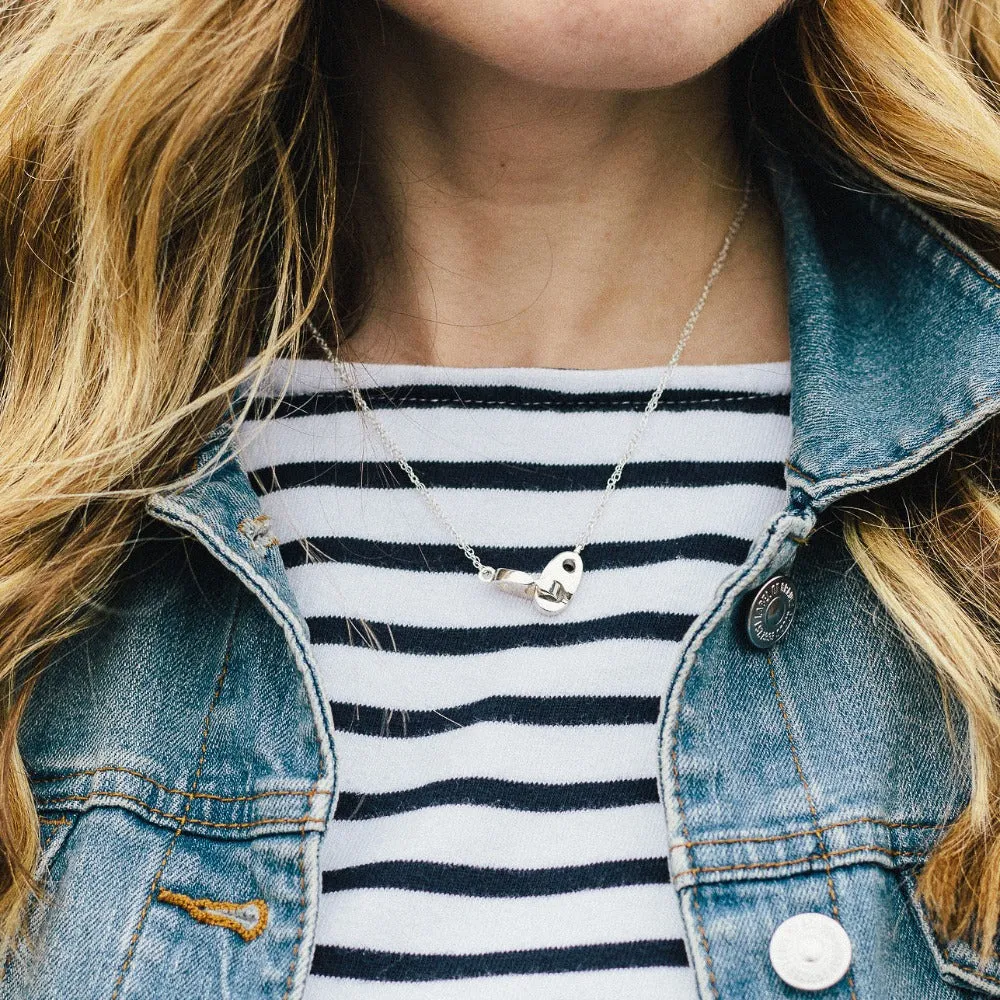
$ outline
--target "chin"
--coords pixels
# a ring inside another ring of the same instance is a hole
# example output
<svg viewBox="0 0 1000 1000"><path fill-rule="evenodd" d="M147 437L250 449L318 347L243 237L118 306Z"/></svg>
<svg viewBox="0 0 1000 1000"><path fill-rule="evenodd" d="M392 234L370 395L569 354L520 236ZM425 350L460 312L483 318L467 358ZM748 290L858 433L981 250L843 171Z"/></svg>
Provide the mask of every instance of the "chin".
<svg viewBox="0 0 1000 1000"><path fill-rule="evenodd" d="M471 5L467 0L391 0L385 5L421 31L519 80L552 87L591 90L642 90L675 85L694 78L716 64L787 4L777 0L552 0L485 0Z"/></svg>

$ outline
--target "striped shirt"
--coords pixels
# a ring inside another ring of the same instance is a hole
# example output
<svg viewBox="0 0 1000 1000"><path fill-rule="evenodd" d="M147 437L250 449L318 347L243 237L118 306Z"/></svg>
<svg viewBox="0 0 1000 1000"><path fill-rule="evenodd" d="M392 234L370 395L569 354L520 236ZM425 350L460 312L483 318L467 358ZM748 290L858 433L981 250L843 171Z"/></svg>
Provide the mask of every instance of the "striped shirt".
<svg viewBox="0 0 1000 1000"><path fill-rule="evenodd" d="M276 536L333 715L341 791L321 847L322 891L306 1000L582 1000L623 996L640 1000L690 1000L697 996L676 895L670 883L665 820L657 788L657 720L686 631L785 500L783 465L790 439L788 362L678 367L583 555L585 570L579 590L561 615L546 617L532 603L484 583L360 414L327 360L276 363L240 437L240 454ZM367 400L460 531L487 564L538 572L555 553L574 546L662 370L474 369L371 364L354 368ZM285 399L267 420L279 389L290 374Z"/></svg>

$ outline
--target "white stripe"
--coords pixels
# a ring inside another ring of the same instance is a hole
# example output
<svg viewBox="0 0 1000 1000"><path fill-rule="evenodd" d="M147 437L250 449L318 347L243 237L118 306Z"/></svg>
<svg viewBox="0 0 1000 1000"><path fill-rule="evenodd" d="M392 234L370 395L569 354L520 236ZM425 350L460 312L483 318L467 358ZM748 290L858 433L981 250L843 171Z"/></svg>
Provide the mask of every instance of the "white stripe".
<svg viewBox="0 0 1000 1000"><path fill-rule="evenodd" d="M336 906L321 906L317 926L316 943L403 953L456 955L630 941L681 938L684 932L676 896L669 884L656 884L593 889L551 896L508 898L469 897L391 889L341 891L324 898L324 903L335 898ZM608 921L608 913L616 914L615 921Z"/></svg>
<svg viewBox="0 0 1000 1000"><path fill-rule="evenodd" d="M662 368L657 366L614 369L577 369L533 367L476 368L395 364L365 364L352 367L360 386L431 385L510 385L575 392L651 391L661 378ZM676 364L668 386L675 388L704 388L742 391L787 392L790 382L789 361L708 365ZM290 391L306 392L342 389L343 384L328 359L276 359L262 382L262 386L281 387L291 370Z"/></svg>
<svg viewBox="0 0 1000 1000"><path fill-rule="evenodd" d="M603 861L667 856L667 844L661 804L650 803L615 808L558 813L535 813L479 806L437 806L392 816L356 821L331 821L330 834L321 844L321 868L326 869L393 860L416 860L499 868L545 868L589 864Z"/></svg>
<svg viewBox="0 0 1000 1000"><path fill-rule="evenodd" d="M403 580L401 570L328 562L293 567L288 573L305 617L338 614L401 625L423 626L433 622L434 627L518 626L527 623L526 609L535 610L518 597L484 584L473 572L457 574L409 572ZM654 564L624 569L586 570L576 597L557 619L540 619L550 626L642 611L696 615L720 586L719 567L713 562L674 559L666 580L662 565ZM515 567L537 574L543 566Z"/></svg>
<svg viewBox="0 0 1000 1000"><path fill-rule="evenodd" d="M556 784L656 777L655 725L527 726L485 722L434 735L405 738L386 738L339 731L336 737L344 791L374 793L400 791L451 778L493 778L518 782Z"/></svg>
<svg viewBox="0 0 1000 1000"><path fill-rule="evenodd" d="M416 711L469 703L498 693L528 696L591 695L633 695L659 697L668 684L679 645L672 641L618 639L598 641L584 645L536 650L512 649L487 653L472 657L451 657L432 655L387 656L378 651L361 646L315 645L313 652L326 689L341 702L398 708Z"/></svg>
<svg viewBox="0 0 1000 1000"><path fill-rule="evenodd" d="M355 1000L472 1000L579 1000L618 1000L622 998L656 998L660 1000L679 1000L698 996L693 971L689 968L652 967L544 974L517 975L424 982L389 982L331 979L311 975L307 982L303 1000L329 1000L333 997Z"/></svg>
<svg viewBox="0 0 1000 1000"><path fill-rule="evenodd" d="M608 502L593 541L659 541L707 531L722 532L730 536L750 540L757 536L763 522L783 506L784 490L755 484L695 487L646 487L622 490ZM453 539L413 488L365 489L342 487L301 487L264 495L261 509L272 517L272 530L280 542L306 537L341 536L421 544L455 544ZM455 525L474 546L547 547L572 545L596 507L601 491L538 492L447 489L435 491Z"/></svg>
<svg viewBox="0 0 1000 1000"><path fill-rule="evenodd" d="M684 936L677 895L667 884L615 887L539 897L489 898L381 888L342 890L320 896L318 943L397 954L460 954L677 938ZM641 610L697 615L736 566L704 560L676 559L640 567L586 571L580 592L560 619L541 618L528 603L485 586L469 573L422 572L333 562L296 567L288 575L301 610L308 617L331 615L422 627L569 623ZM522 648L475 655L393 655L356 645L314 645L324 695L335 701L398 710L440 710L493 696L621 695L660 698L675 667L678 642L622 639L551 648ZM332 820L319 848L324 871L377 862L422 861L505 869L540 869L667 856L666 831L659 802L624 807L543 813L467 805L433 806L371 820ZM652 778L656 774L657 725L536 726L488 721L421 737L393 738L336 732L342 792L364 796L464 777L558 784ZM636 420L636 413L446 407L379 410L393 437L411 460L608 465L609 472ZM691 1000L697 993L690 968L644 968L403 983L308 977L307 1000L552 1000L652 996ZM656 542L704 532L753 541L785 503L785 488L740 485L622 489L608 504L593 541ZM260 501L280 542L323 536L355 537L381 543L452 544L452 538L411 488L301 487L267 495ZM600 499L600 492L542 492L467 488L435 491L451 518L474 546L534 547L554 553L572 545ZM784 462L792 427L787 415L665 408L653 415L634 460ZM355 412L247 423L241 433L243 466L256 469L288 462L380 462L386 458L381 443ZM361 380L379 384L518 385L576 392L652 390L660 369L607 372L370 366ZM672 386L749 392L788 392L789 366L782 362L759 365L679 366ZM340 388L331 365L299 361L294 392ZM395 470L369 467L374 478Z"/></svg>
<svg viewBox="0 0 1000 1000"><path fill-rule="evenodd" d="M524 437L525 413L517 411L407 409L401 410L381 409L377 416L410 461L497 461L527 463L607 465L609 473L619 458L639 416L635 412L607 413L583 412L575 414L543 412L530 415L532 435ZM655 411L632 461L651 461L663 456L665 442L670 441L669 458L675 461L783 461L787 455L785 436L789 418L783 414L739 414L740 435L733 436L734 413L724 411ZM242 433L244 466L254 470L285 462L392 461L370 422L362 420L357 411L340 414L277 418L272 428L265 421L247 420Z"/></svg>

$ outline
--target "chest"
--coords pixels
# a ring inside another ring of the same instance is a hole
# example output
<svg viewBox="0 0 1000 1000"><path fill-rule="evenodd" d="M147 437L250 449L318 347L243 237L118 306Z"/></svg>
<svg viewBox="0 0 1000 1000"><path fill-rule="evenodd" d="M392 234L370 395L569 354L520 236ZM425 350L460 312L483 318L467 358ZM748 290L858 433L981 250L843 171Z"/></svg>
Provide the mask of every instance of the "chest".
<svg viewBox="0 0 1000 1000"><path fill-rule="evenodd" d="M267 587L277 546L239 545L238 538L183 541L193 531L178 523L182 535L137 549L116 615L52 666L24 725L23 746L47 832L51 906L37 913L41 963L6 980L10 996L304 996L319 935L323 835L350 793L346 760L324 764L324 746L336 751L339 731L321 688L316 654L295 630L296 609ZM976 971L960 950L933 941L912 898L912 880L945 818L954 814L967 791L958 726L958 750L949 744L940 694L928 670L907 651L847 556L830 517L819 525L790 507L764 523L677 640L675 669L663 677L653 735L657 817L679 924L700 996L753 1000L789 995L769 949L773 935L790 918L812 912L837 921L851 942L851 969L818 995L959 997L959 984L991 996L991 970ZM778 644L762 650L745 642L745 599L760 580L778 571L790 577L798 599L795 621ZM514 828L497 827L475 839L482 851L509 849ZM557 850L556 839L536 833L513 841L523 849ZM456 687L452 707L468 702Z"/></svg>

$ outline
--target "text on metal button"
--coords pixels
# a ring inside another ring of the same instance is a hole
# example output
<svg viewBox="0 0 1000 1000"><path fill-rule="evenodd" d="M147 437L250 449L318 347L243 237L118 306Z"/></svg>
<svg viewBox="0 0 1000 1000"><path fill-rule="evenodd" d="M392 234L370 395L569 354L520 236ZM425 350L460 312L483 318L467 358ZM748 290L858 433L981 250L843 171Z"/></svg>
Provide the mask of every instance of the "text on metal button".
<svg viewBox="0 0 1000 1000"><path fill-rule="evenodd" d="M779 574L769 578L755 591L749 600L746 616L746 624L747 634L751 643L758 648L767 648L774 645L788 632L795 614L796 594L794 585L789 577Z"/></svg>

